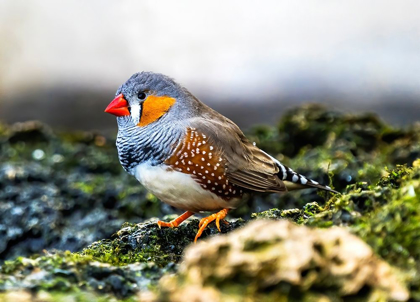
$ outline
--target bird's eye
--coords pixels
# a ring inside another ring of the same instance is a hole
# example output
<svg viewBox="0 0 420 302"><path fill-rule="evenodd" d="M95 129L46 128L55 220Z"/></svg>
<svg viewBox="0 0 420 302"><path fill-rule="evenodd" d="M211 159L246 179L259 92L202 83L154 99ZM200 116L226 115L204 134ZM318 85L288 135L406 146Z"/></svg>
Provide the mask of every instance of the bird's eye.
<svg viewBox="0 0 420 302"><path fill-rule="evenodd" d="M146 98L146 94L144 92L140 91L137 96L138 96L138 99L143 100Z"/></svg>

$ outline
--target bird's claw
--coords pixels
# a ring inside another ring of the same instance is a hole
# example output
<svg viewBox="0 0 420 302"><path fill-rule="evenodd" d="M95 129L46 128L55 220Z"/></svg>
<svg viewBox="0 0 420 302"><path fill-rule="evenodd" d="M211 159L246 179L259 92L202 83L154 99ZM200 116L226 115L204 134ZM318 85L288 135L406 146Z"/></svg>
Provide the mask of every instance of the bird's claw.
<svg viewBox="0 0 420 302"><path fill-rule="evenodd" d="M220 225L220 221L222 221L226 224L230 224L223 219L226 217L229 210L228 209L224 209L216 213L215 213L211 215L200 220L199 227L199 229L195 237L194 242L196 244L197 240L202 234L207 225L213 221L216 220L216 227L218 228L219 232L221 232Z"/></svg>

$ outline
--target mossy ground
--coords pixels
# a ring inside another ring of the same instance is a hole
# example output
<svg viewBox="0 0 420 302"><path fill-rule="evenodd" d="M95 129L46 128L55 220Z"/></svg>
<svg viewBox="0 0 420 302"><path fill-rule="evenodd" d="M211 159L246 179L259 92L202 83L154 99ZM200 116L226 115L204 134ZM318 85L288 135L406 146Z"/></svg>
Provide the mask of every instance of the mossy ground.
<svg viewBox="0 0 420 302"><path fill-rule="evenodd" d="M377 254L389 263L399 268L405 275L407 283L411 290L412 298L420 301L420 189L420 160L416 160L413 167L399 165L386 176L380 178L377 183L370 185L359 183L348 186L343 195L336 195L332 198L322 207L315 203L306 204L302 209L285 210L271 209L267 211L253 214L251 218L290 219L297 223L322 228L334 226L344 226L357 235L370 245Z"/></svg>
<svg viewBox="0 0 420 302"><path fill-rule="evenodd" d="M120 168L113 140L98 134L88 133L56 134L40 123L26 123L12 126L0 125L0 258L7 261L2 264L0 276L0 291L8 292L27 288L34 293L52 292L56 295L66 292L81 296L101 298L132 299L138 290L153 287L163 274L175 272L184 248L193 241L198 225L198 219L192 219L177 229L159 229L150 217L162 217L175 211L149 194ZM346 227L367 242L379 256L402 271L414 301L420 299L420 163L420 123L404 129L397 129L385 124L373 115L347 115L310 104L287 112L276 127L260 126L251 130L248 137L260 147L297 171L321 182L329 184L344 194L335 195L309 190L282 195L257 195L244 201L244 205L231 213L231 218L242 217L246 220L233 220L230 226L221 225L224 233L241 226L249 219L290 219L300 224L324 228L335 226ZM218 234L217 229L212 225L202 237ZM72 251L54 253L54 249Z"/></svg>

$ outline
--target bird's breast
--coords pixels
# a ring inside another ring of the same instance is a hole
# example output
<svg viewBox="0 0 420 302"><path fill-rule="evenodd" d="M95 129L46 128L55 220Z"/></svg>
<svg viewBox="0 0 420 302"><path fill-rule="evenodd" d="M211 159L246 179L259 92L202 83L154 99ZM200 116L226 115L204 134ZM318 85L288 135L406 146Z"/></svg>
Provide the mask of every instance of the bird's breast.
<svg viewBox="0 0 420 302"><path fill-rule="evenodd" d="M173 128L153 127L146 129L138 127L133 127L133 128L121 130L119 131L116 143L120 162L124 169L129 172L138 165L145 162L149 162L153 165L159 165L170 155L180 136Z"/></svg>
<svg viewBox="0 0 420 302"><path fill-rule="evenodd" d="M241 199L233 199L228 201L221 198L209 190L203 189L201 185L196 181L192 175L183 173L175 170L165 164L154 166L147 162L138 165L132 170L133 174L142 185L161 200L166 203L177 208L194 212L219 210L225 208L235 208Z"/></svg>

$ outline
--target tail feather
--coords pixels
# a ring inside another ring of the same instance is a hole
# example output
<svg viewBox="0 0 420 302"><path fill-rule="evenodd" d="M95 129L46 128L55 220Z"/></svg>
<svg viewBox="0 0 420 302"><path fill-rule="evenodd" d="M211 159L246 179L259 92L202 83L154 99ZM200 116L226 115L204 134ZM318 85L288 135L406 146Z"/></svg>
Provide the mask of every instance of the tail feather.
<svg viewBox="0 0 420 302"><path fill-rule="evenodd" d="M320 184L314 180L308 178L294 171L290 168L278 162L280 170L278 176L285 184L288 190L293 190L307 188L316 188L338 194L340 193L332 189L328 186Z"/></svg>
<svg viewBox="0 0 420 302"><path fill-rule="evenodd" d="M286 186L287 190L292 190L308 188L315 188L338 194L342 194L328 186L322 185L317 182L302 175L297 173L290 168L282 164L276 159L270 155L264 152L266 154L278 165L279 169L277 176L283 181Z"/></svg>

